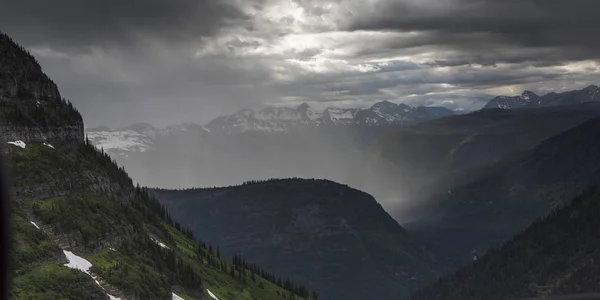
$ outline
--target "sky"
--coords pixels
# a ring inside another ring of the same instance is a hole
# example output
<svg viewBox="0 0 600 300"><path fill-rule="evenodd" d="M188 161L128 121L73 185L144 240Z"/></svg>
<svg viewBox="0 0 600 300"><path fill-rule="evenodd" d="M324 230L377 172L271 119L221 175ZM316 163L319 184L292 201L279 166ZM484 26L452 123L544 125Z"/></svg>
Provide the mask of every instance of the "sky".
<svg viewBox="0 0 600 300"><path fill-rule="evenodd" d="M188 122L205 123L217 116L232 113L242 108L257 108L268 105L294 106L306 102L319 110L328 106L349 107L366 107L383 100L412 105L439 105L465 111L479 109L495 95L517 95L528 89L541 94L581 88L591 84L600 84L600 1L590 0L248 0L195 1L188 0L21 0L0 2L0 29L26 48L37 58L45 72L58 84L62 95L72 101L82 113L87 126L123 126L144 121L159 126Z"/></svg>

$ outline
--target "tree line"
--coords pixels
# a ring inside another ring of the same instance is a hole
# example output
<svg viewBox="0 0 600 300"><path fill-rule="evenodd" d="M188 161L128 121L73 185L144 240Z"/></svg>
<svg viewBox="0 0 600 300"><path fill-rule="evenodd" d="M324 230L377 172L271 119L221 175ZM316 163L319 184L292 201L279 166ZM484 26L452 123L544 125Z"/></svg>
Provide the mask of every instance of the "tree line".
<svg viewBox="0 0 600 300"><path fill-rule="evenodd" d="M197 243L197 259L205 261L208 265L231 275L235 278L243 282L249 279L254 281L259 276L287 291L300 297L317 299L317 293L313 291L311 295L307 288L302 285L293 283L288 279L283 280L254 263L249 263L238 255L234 255L235 262L229 263L221 257L219 248L197 238L191 229L182 225L171 216L167 208L157 200L147 187L141 187L138 183L133 190L133 200L130 207L141 213L144 222L154 225L158 228L163 228L163 222ZM174 254L172 250L162 248L151 241L143 241L144 245L148 246L153 252L158 253L167 260L166 268L174 273L174 280L185 286L198 284L202 282L200 276L194 273L193 267L182 262L173 262ZM84 153L94 155L98 162L104 166L103 170L108 170L111 174L111 178L116 179L122 187L133 186L133 181L123 167L119 167L115 160L110 157L107 153L95 147L87 137L80 150ZM263 182L283 181L283 179L269 179L262 181L252 181L244 183L245 185ZM122 204L128 207L128 202ZM139 223L140 220L130 220ZM170 236L166 231L164 236ZM172 240L170 244L176 244Z"/></svg>

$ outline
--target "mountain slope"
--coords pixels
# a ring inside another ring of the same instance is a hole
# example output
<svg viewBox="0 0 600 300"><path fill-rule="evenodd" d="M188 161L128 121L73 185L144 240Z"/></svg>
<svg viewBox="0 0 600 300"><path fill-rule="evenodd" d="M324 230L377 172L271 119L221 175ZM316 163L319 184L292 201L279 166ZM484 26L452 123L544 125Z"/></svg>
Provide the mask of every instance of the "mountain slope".
<svg viewBox="0 0 600 300"><path fill-rule="evenodd" d="M584 122L600 117L600 103L587 103L575 105L516 110L488 109L463 115L447 117L407 127L381 137L373 145L362 162L355 167L352 178L348 182L358 188L368 191L384 204L394 217L402 223L411 221L419 217L421 207L434 195L448 192L456 187L473 182L490 172L489 168L502 159L533 149L536 145L546 139L577 126Z"/></svg>
<svg viewBox="0 0 600 300"><path fill-rule="evenodd" d="M223 253L239 252L247 258L287 276L306 283L326 297L337 299L395 299L400 295L406 295L410 290L431 280L438 275L441 268L432 255L412 239L382 208L371 196L363 192L327 180L277 179L261 182L251 182L238 186L208 189L172 190L152 190L160 202L167 206L175 218L212 243L220 245Z"/></svg>
<svg viewBox="0 0 600 300"><path fill-rule="evenodd" d="M532 150L526 152L486 174L474 182L454 188L451 194L442 193L429 200L431 204L427 216L418 221L406 225L412 233L449 248L456 248L465 255L473 249L484 250L491 245L496 244L525 228L533 221L566 199L570 199L589 187L600 184L600 161L597 156L600 150L600 144L596 138L600 133L600 118L584 123L561 134L543 141Z"/></svg>
<svg viewBox="0 0 600 300"><path fill-rule="evenodd" d="M35 59L4 34L0 34L0 96L0 122L2 129L0 135L2 151L7 154L13 187L11 191L11 227L13 231L10 253L12 264L11 299L211 299L211 292L226 299L280 299L282 295L307 298L307 292L298 285L276 285L272 273L250 274L249 266L238 266L214 253L211 246L194 240L191 233L172 220L165 208L148 195L145 189L135 187L125 171L83 137L83 122L77 110L68 102L61 98L56 87L41 70Z"/></svg>
<svg viewBox="0 0 600 300"><path fill-rule="evenodd" d="M553 211L544 219L535 223L499 248L490 251L482 258L467 267L463 268L414 294L410 299L417 300L502 299L512 299L538 296L592 293L600 293L600 253L599 249L600 241L597 231L600 221L597 217L597 213L600 209L600 190L595 188L586 191L569 203Z"/></svg>

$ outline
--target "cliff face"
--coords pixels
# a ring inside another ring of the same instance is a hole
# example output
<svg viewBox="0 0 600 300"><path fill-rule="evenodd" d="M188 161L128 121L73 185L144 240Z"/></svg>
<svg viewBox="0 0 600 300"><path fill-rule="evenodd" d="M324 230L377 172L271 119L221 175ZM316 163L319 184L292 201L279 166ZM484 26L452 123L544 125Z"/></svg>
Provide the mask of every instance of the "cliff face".
<svg viewBox="0 0 600 300"><path fill-rule="evenodd" d="M11 38L0 32L0 101L14 101L16 100L33 102L38 101L43 102L60 100L61 96L55 83L44 74L40 66L34 57L29 54L24 48L13 42Z"/></svg>
<svg viewBox="0 0 600 300"><path fill-rule="evenodd" d="M84 141L84 135L83 126L52 127L44 127L40 126L32 127L12 125L7 125L3 126L0 126L0 135L8 141L22 140L29 143L41 143L45 142L50 143L79 142Z"/></svg>
<svg viewBox="0 0 600 300"><path fill-rule="evenodd" d="M82 143L84 139L83 121L80 114L69 102L62 98L55 83L44 74L38 62L22 47L13 42L8 36L0 33L0 139L7 141L15 141L20 140L26 143Z"/></svg>

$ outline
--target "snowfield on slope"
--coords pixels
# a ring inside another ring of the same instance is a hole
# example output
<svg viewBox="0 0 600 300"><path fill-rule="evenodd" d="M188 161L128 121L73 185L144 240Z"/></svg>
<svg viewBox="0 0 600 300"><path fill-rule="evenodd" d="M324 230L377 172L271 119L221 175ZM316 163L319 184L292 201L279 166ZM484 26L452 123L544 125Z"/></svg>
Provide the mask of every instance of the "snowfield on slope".
<svg viewBox="0 0 600 300"><path fill-rule="evenodd" d="M79 270L85 273L91 277L97 284L99 286L104 290L104 289L93 275L88 270L93 266L90 262L83 258L74 254L70 251L64 250L63 251L69 262L63 266L65 266L74 269ZM112 300L122 300L119 298L115 297L111 295L105 291L106 295Z"/></svg>
<svg viewBox="0 0 600 300"><path fill-rule="evenodd" d="M64 266L74 269L79 270L87 274L94 279L94 280L100 287L100 283L89 273L89 269L93 266L90 262L83 258L74 254L71 251L63 250L63 252L67 258L69 262L69 263L65 264Z"/></svg>
<svg viewBox="0 0 600 300"><path fill-rule="evenodd" d="M152 241L153 241L163 248L167 249L171 249L169 247L160 241L152 237L150 237Z"/></svg>
<svg viewBox="0 0 600 300"><path fill-rule="evenodd" d="M20 140L15 141L8 142L6 143L10 144L20 147L24 149L26 148L26 143Z"/></svg>
<svg viewBox="0 0 600 300"><path fill-rule="evenodd" d="M213 299L218 300L218 299L211 291L207 289L208 294L213 298Z"/></svg>
<svg viewBox="0 0 600 300"><path fill-rule="evenodd" d="M174 293L172 293L172 300L185 300L185 299L179 296Z"/></svg>
<svg viewBox="0 0 600 300"><path fill-rule="evenodd" d="M37 224L32 221L29 222L39 230L40 228Z"/></svg>

